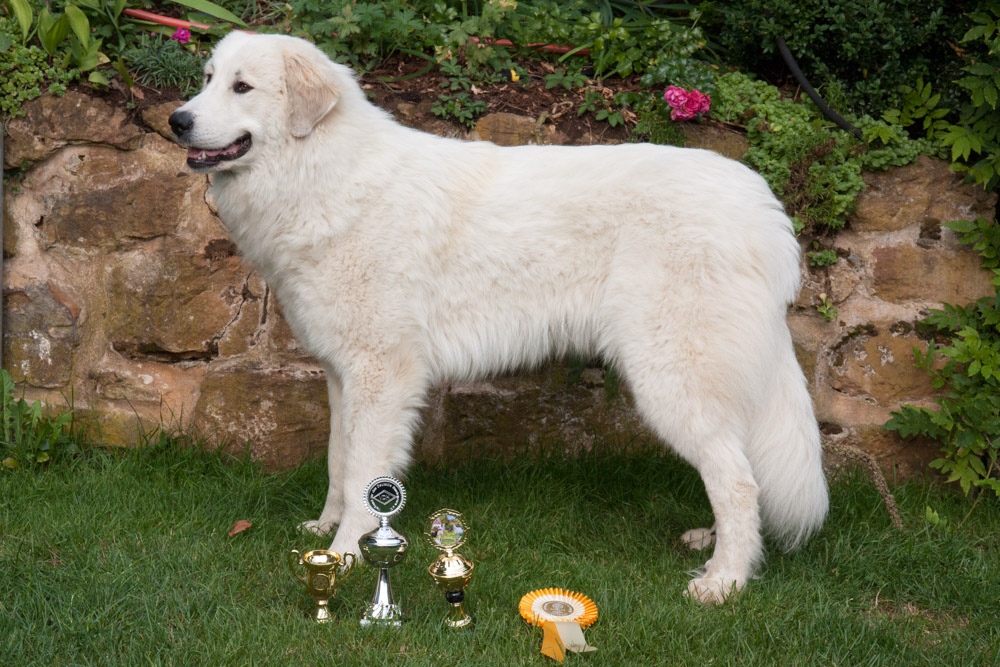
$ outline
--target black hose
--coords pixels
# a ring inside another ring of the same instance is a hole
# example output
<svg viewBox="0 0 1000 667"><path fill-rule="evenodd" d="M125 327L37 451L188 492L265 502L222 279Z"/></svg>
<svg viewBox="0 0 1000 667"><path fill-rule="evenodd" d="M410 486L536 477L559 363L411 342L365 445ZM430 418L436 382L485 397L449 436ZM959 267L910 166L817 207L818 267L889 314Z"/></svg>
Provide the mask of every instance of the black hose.
<svg viewBox="0 0 1000 667"><path fill-rule="evenodd" d="M776 42L782 57L798 83L825 116L842 129L851 133L859 139L862 139L862 132L830 108L811 85L797 64L785 41L781 36L776 36Z"/></svg>
<svg viewBox="0 0 1000 667"><path fill-rule="evenodd" d="M858 140L863 138L862 132L838 114L826 104L809 82L801 70L783 38L779 34L776 38L776 42L783 59L798 83L825 116L843 130L852 133ZM773 16L769 9L764 8L764 13L767 19L773 20Z"/></svg>

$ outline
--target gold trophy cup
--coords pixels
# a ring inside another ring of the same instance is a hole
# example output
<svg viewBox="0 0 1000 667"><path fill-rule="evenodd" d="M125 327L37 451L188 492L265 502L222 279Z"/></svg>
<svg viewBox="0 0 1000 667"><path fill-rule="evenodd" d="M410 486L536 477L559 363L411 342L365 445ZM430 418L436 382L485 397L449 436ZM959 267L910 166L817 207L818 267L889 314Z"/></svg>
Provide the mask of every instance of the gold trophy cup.
<svg viewBox="0 0 1000 667"><path fill-rule="evenodd" d="M443 551L429 567L428 572L444 595L451 608L444 622L449 627L460 628L474 625L475 619L467 614L462 607L465 589L471 579L474 563L454 551L466 541L469 529L463 516L454 510L443 509L436 512L429 517L424 534L430 544L434 547Z"/></svg>
<svg viewBox="0 0 1000 667"><path fill-rule="evenodd" d="M336 552L325 550L311 550L302 555L296 550L292 550L287 553L287 562L294 575L304 584L309 595L314 598L316 605L311 617L318 623L324 623L332 620L328 607L328 601L335 593L336 586L352 571L355 562L354 553L347 553L342 557ZM297 570L297 566L304 566L306 577L302 577Z"/></svg>

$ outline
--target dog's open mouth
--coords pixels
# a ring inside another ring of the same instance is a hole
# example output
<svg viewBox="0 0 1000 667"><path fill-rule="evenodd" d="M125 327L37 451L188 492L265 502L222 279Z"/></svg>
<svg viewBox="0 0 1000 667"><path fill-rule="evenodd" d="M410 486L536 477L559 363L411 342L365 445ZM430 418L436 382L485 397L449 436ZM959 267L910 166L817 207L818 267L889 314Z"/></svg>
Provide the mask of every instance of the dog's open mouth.
<svg viewBox="0 0 1000 667"><path fill-rule="evenodd" d="M226 147L219 149L208 149L193 147L188 149L187 165L193 169L207 169L215 166L224 161L230 161L240 158L248 152L252 144L251 136L248 132Z"/></svg>

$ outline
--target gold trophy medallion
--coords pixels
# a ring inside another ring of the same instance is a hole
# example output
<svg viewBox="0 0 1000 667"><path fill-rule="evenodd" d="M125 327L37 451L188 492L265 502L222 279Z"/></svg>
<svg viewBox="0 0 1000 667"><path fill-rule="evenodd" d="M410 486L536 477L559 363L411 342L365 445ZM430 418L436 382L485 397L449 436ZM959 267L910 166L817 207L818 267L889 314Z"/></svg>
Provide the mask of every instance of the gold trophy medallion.
<svg viewBox="0 0 1000 667"><path fill-rule="evenodd" d="M455 628L470 627L474 625L476 619L466 614L462 606L464 591L470 581L474 564L463 556L454 551L467 541L469 529L464 517L457 511L449 509L442 509L429 516L424 533L426 540L434 547L444 552L429 566L428 572L444 595L451 608L444 622L447 626Z"/></svg>
<svg viewBox="0 0 1000 667"><path fill-rule="evenodd" d="M313 597L316 604L311 617L317 622L323 623L332 619L328 609L329 600L335 593L336 586L352 571L355 561L353 553L346 553L343 558L336 552L325 550L311 550L302 555L296 550L292 550L287 553L287 562L294 575L304 584L309 595ZM297 569L297 565L305 568L306 576L302 578Z"/></svg>

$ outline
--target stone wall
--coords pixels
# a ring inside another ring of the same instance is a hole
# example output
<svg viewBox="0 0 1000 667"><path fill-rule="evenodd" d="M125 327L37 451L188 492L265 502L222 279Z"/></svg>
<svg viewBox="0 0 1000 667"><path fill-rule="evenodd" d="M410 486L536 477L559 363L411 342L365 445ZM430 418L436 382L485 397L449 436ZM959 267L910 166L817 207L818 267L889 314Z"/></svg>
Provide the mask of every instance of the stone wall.
<svg viewBox="0 0 1000 667"><path fill-rule="evenodd" d="M153 107L136 119L104 101L69 92L64 98L44 98L26 106L27 116L9 122L4 168L23 168L23 176L5 191L3 362L29 395L60 406L71 402L110 443L133 444L138 433L163 425L192 431L237 451L248 445L254 456L269 466L290 466L324 449L329 420L324 374L296 343L268 286L241 260L207 200L207 179L186 171L184 151L169 141L165 119L176 103ZM804 289L788 316L805 373L827 436L861 446L907 474L922 469L935 450L929 443L905 443L878 428L901 402L927 403L934 394L924 374L912 366L911 346L926 347L913 326L926 310L945 301L965 302L991 292L988 274L940 221L993 215L995 200L960 182L944 164L923 158L914 165L867 177L869 186L848 229L831 240L842 259L831 268L815 269L803 262ZM603 369L594 363L569 384L565 362L550 367L518 376L439 387L430 398L416 452L423 459L460 458L473 451L505 452L530 445L587 448L598 438L624 445L646 436L624 393L607 392ZM567 141L559 131L528 118L499 114L483 119L471 137L510 143ZM688 141L738 158L744 148L739 134L693 126ZM404 122L455 135L418 104L394 109ZM815 310L822 293L840 312L830 323ZM584 135L576 143L600 140Z"/></svg>

